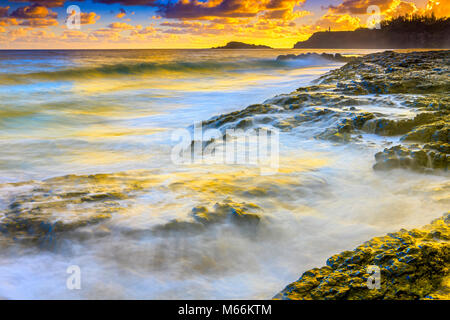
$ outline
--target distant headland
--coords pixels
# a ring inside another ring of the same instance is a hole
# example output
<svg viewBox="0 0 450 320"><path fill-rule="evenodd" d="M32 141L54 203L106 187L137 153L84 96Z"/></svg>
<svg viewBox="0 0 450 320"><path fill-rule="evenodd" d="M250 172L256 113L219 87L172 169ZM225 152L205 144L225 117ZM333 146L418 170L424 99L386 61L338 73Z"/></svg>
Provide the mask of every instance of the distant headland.
<svg viewBox="0 0 450 320"><path fill-rule="evenodd" d="M272 49L271 47L264 45L258 45L243 43L244 42L231 41L233 42L228 42L225 46L221 46L212 48L213 49Z"/></svg>
<svg viewBox="0 0 450 320"><path fill-rule="evenodd" d="M386 21L380 22L380 29L365 29L361 28L353 31L335 31L315 32L308 40L296 43L294 49L313 48L324 48L328 49L332 48L375 49L418 48L450 48L450 18L437 18L433 15L429 16L412 15L410 16L402 16Z"/></svg>

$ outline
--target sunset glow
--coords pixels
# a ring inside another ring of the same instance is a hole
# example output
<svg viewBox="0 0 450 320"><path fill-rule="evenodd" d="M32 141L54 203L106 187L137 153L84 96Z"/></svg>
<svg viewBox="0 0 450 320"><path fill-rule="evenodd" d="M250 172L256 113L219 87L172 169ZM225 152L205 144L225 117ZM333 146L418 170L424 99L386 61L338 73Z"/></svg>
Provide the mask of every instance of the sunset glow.
<svg viewBox="0 0 450 320"><path fill-rule="evenodd" d="M449 1L425 0L264 0L257 1L251 0L93 0L77 1L55 0L1 0L0 5L0 49L22 49L139 48L207 48L224 44L229 41L241 41L256 44L263 44L278 48L291 48L298 41L305 40L314 32L324 30L353 30L360 27L365 27L368 19L367 8L371 5L377 5L380 9L382 19L410 13L433 13L437 16L447 16L450 12L450 5ZM81 29L68 29L66 25L67 8L72 5L77 5L81 10Z"/></svg>

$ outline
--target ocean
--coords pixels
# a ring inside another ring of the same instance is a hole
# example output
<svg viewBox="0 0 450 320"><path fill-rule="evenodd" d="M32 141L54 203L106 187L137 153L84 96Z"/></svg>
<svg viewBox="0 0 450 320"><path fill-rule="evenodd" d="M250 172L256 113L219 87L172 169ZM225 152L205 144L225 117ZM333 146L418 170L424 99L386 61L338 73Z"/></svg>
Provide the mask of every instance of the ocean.
<svg viewBox="0 0 450 320"><path fill-rule="evenodd" d="M372 237L403 228L422 226L446 211L446 205L429 191L448 183L446 177L402 171L381 174L373 171L374 153L395 142L397 138L365 135L362 143L342 144L314 139L314 133L330 124L323 121L312 127L280 132L279 169L275 174L263 175L252 165L213 163L176 164L170 157L174 146L173 132L219 115L239 110L309 84L323 74L344 64L317 58L283 61L276 61L278 55L306 53L314 50L24 50L20 51L0 51L0 213L1 232L0 237L0 298L13 299L128 299L269 299L309 268L325 264L325 259L335 253L352 248ZM176 230L166 233L153 232L167 223L189 219L193 208L211 208L224 201L255 204L262 209L264 222L256 234L245 232L231 224L214 226L200 233L187 233ZM384 112L395 117L412 117L414 112L401 106L393 95L386 104L366 106L367 110ZM6 221L11 214L28 216L22 233L13 237ZM67 285L69 266L78 266L81 271L81 290L70 290ZM362 55L376 50L315 50L321 52ZM51 228L60 222L68 229L57 233Z"/></svg>

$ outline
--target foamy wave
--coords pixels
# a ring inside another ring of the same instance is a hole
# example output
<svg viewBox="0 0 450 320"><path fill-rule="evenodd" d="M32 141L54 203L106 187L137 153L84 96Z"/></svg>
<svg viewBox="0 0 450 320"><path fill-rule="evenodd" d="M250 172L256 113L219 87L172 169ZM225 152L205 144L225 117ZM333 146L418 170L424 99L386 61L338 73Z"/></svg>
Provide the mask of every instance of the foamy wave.
<svg viewBox="0 0 450 320"><path fill-rule="evenodd" d="M256 60L246 60L231 62L203 61L201 62L189 62L179 61L164 63L145 62L141 63L123 63L90 67L79 67L54 71L37 72L0 76L0 83L21 82L26 82L30 80L71 80L97 78L115 77L137 75L172 74L187 74L206 73L211 74L225 72L238 72L253 71L273 69L291 69L326 64L326 60L310 59L303 61L282 61L273 59L258 59Z"/></svg>

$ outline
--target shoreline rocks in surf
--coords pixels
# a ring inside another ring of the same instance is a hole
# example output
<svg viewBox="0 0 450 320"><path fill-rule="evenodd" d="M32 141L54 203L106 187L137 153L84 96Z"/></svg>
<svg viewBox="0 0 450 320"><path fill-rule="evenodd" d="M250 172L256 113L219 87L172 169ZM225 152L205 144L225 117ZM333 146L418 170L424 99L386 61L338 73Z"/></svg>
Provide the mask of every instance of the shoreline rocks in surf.
<svg viewBox="0 0 450 320"><path fill-rule="evenodd" d="M352 141L358 133L366 132L384 136L399 136L401 144L387 148L375 155L374 170L385 170L400 168L427 171L438 169L447 170L450 163L450 100L447 95L450 90L449 74L450 51L398 53L388 51L357 58L341 68L330 72L319 79L316 86L302 88L283 99L296 109L305 108L303 100L315 103L321 100L328 106L334 102L332 98L338 93L344 99L351 99L353 113L340 112L335 126L327 129L315 138L337 141ZM399 232L371 240L352 251L346 251L328 259L327 266L306 271L299 280L289 285L277 295L274 299L449 299L450 295L450 215L446 214L423 228ZM393 94L401 99L403 107L415 109L416 115L412 118L394 118L385 116L381 113L367 112L356 112L360 105L364 105L368 95L374 95L374 99ZM378 266L381 271L381 290L369 290L367 286L368 275L367 270L368 265ZM337 113L324 106L316 115L323 116ZM309 100L297 92L310 93Z"/></svg>
<svg viewBox="0 0 450 320"><path fill-rule="evenodd" d="M115 213L122 212L126 207L126 203L135 197L145 188L146 182L136 176L120 174L70 175L48 179L43 181L31 181L0 185L4 188L10 189L9 195L0 200L8 204L3 211L0 223L0 246L6 246L14 242L25 244L36 244L44 248L53 248L57 243L59 238L87 226L99 225L110 220Z"/></svg>
<svg viewBox="0 0 450 320"><path fill-rule="evenodd" d="M391 300L404 299L450 299L450 213L446 213L443 217L420 229L404 230L381 237L374 238L351 251L345 251L329 258L324 267L306 271L297 281L292 283L275 296L274 299L291 300L338 300L342 299L359 300L387 299ZM376 266L380 269L379 288L369 289L368 282L372 283L371 273L368 266Z"/></svg>
<svg viewBox="0 0 450 320"><path fill-rule="evenodd" d="M351 61L354 57L348 57L344 56L339 53L334 54L321 53L323 54L311 53L307 53L305 54L301 54L297 55L293 54L283 55L279 55L276 60L278 61L295 60L316 59L325 59L330 61L341 62L347 62Z"/></svg>
<svg viewBox="0 0 450 320"><path fill-rule="evenodd" d="M198 234L200 232L204 231L206 227L230 223L242 229L242 231L252 234L257 231L257 228L262 218L261 214L262 210L259 206L251 203L238 203L234 202L230 199L225 199L223 202L215 204L212 210L204 206L198 206L192 209L190 216L191 220L183 220L175 219L165 224L160 225L153 229L154 234L169 235L172 233Z"/></svg>
<svg viewBox="0 0 450 320"><path fill-rule="evenodd" d="M250 106L243 110L221 115L203 122L204 126L224 130L228 128L252 128L272 126L284 132L304 127L311 132L313 138L329 140L338 143L360 141L362 133L371 133L383 137L401 137L397 145L383 151L375 157L375 169L382 170L401 168L429 171L437 169L447 170L449 161L449 105L449 51L398 53L392 52L377 53L354 59L344 66L321 77L312 85L301 88L290 94L279 95L263 103ZM117 213L127 209L127 202L142 194L155 178L142 178L139 174L130 177L119 174L112 176L104 175L60 177L32 185L32 189L12 196L5 201L7 207L0 225L0 243L22 240L27 243L53 245L59 237L77 231L77 237L98 236L78 229L90 225L103 226ZM162 226L160 230L144 229L143 234L165 231L174 227L186 230L193 226L194 234L206 227L205 219L224 221L237 218L232 225L243 226L249 217L251 227L259 225L260 213L241 209L246 204L238 203L229 204L223 211L220 203L218 208L212 209L197 207L189 218L194 220L195 226L188 220ZM420 251L416 258L433 264L433 269L422 269L424 265L411 262L414 268L414 282L398 277L398 291L385 292L383 297L408 298L424 297L439 289L437 284L444 276L445 272L434 257ZM326 269L330 274L330 282L336 281L335 296L325 296L322 298L353 297L349 283L339 279L339 273ZM410 246L426 238L431 247L431 254L442 255L439 233L433 238L434 233L429 232ZM389 114L383 110L371 108L379 105L393 109L410 110L413 116L408 117ZM381 257L388 257L390 252L397 252L397 247L389 249L382 246L373 249L380 250ZM409 271L410 262L399 259L402 268ZM434 272L437 278L426 278L427 270ZM77 214L66 218L68 208ZM319 128L319 132L313 131L308 128ZM221 222L209 225L219 227ZM350 273L345 279L352 280ZM393 260L394 266L398 265L397 260ZM321 298L320 293L312 298ZM137 234L135 228L132 233Z"/></svg>
<svg viewBox="0 0 450 320"><path fill-rule="evenodd" d="M450 51L438 51L399 53L388 51L355 58L341 68L333 70L321 77L312 85L300 88L292 93L279 95L260 104L251 105L245 109L217 116L202 123L206 128L216 128L223 131L230 128L255 128L271 126L282 131L289 131L299 128L321 128L319 132L315 132L313 138L341 143L361 140L364 133L374 134L381 137L399 138L399 144L386 149L376 155L374 169L379 170L405 168L421 171L428 171L438 169L446 171L450 163L449 145L450 133L450 99L447 94L450 90ZM390 114L392 110L411 114L409 116Z"/></svg>

